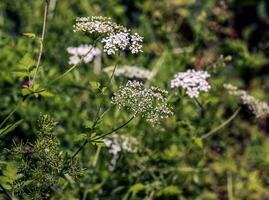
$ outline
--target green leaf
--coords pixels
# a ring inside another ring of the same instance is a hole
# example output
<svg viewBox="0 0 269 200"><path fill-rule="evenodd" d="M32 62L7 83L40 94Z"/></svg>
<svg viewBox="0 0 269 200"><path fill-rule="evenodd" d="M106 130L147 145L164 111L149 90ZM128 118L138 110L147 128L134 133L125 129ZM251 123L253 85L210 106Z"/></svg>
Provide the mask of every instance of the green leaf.
<svg viewBox="0 0 269 200"><path fill-rule="evenodd" d="M76 135L74 141L77 142L85 141L87 138L87 134L83 133L81 134Z"/></svg>
<svg viewBox="0 0 269 200"><path fill-rule="evenodd" d="M100 87L100 83L98 82L90 82L91 89L96 90L98 90Z"/></svg>
<svg viewBox="0 0 269 200"><path fill-rule="evenodd" d="M93 193L98 191L102 186L102 184L96 184L94 185L88 188L90 189L86 190L89 192L87 193Z"/></svg>
<svg viewBox="0 0 269 200"><path fill-rule="evenodd" d="M177 187L172 185L173 186L168 186L164 188L159 192L158 191L157 196L167 196L165 197L172 196L179 196L177 195L181 194L182 191Z"/></svg>
<svg viewBox="0 0 269 200"><path fill-rule="evenodd" d="M203 148L203 143L202 138L194 137L192 138L194 142L198 147Z"/></svg>
<svg viewBox="0 0 269 200"><path fill-rule="evenodd" d="M15 163L8 163L6 167L3 171L3 176L0 176L0 182L5 188L9 190L12 189L11 186L14 181L18 178L17 169Z"/></svg>
<svg viewBox="0 0 269 200"><path fill-rule="evenodd" d="M50 97L55 96L53 94L47 91L43 91L39 93L41 96L46 97Z"/></svg>
<svg viewBox="0 0 269 200"><path fill-rule="evenodd" d="M36 37L37 36L33 33L23 33L23 35L28 37L32 39L35 39Z"/></svg>
<svg viewBox="0 0 269 200"><path fill-rule="evenodd" d="M11 124L2 129L0 129L0 136L3 136L12 131L24 121L22 120L18 120L20 121L15 122L17 123Z"/></svg>
<svg viewBox="0 0 269 200"><path fill-rule="evenodd" d="M28 73L26 72L21 71L17 71L13 73L18 77L22 78L28 76Z"/></svg>
<svg viewBox="0 0 269 200"><path fill-rule="evenodd" d="M142 183L138 183L136 184L135 184L129 188L129 191L132 192L136 193L145 189L145 187Z"/></svg>
<svg viewBox="0 0 269 200"><path fill-rule="evenodd" d="M20 61L18 65L19 68L22 69L27 69L27 70L33 66L35 65L35 61L33 60L29 54L26 54Z"/></svg>
<svg viewBox="0 0 269 200"><path fill-rule="evenodd" d="M29 88L23 88L22 91L22 95L25 96L26 96L32 93L31 89Z"/></svg>

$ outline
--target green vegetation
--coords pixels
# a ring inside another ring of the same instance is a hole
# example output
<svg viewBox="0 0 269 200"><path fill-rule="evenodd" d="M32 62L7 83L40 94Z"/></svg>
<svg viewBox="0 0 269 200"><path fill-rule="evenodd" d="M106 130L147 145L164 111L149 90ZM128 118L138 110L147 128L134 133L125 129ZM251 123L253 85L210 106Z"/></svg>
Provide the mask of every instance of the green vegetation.
<svg viewBox="0 0 269 200"><path fill-rule="evenodd" d="M58 199L157 200L264 200L269 199L269 108L269 71L269 3L265 0L132 0L96 0L2 0L0 4L0 199ZM102 22L110 27L101 28ZM84 19L93 16L104 16Z"/></svg>

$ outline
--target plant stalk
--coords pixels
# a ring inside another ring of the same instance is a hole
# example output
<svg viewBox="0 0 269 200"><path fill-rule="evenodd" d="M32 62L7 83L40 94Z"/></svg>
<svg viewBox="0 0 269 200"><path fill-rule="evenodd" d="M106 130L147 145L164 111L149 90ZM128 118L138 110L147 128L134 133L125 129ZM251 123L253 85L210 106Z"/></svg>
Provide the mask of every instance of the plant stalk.
<svg viewBox="0 0 269 200"><path fill-rule="evenodd" d="M45 3L44 15L43 20L42 34L41 37L39 53L37 62L33 78L32 83L32 88L34 85L35 81L40 65L42 55L44 46L45 33L47 20L48 13L49 1L50 0L46 0Z"/></svg>
<svg viewBox="0 0 269 200"><path fill-rule="evenodd" d="M71 158L72 158L72 161L80 152L88 143L92 141L96 141L101 139L117 131L125 126L131 122L135 117L136 116L132 116L130 119L118 127L114 129L109 132L102 135L93 139L93 140L86 139L84 142L78 149Z"/></svg>
<svg viewBox="0 0 269 200"><path fill-rule="evenodd" d="M220 125L212 130L201 137L203 139L204 139L212 135L218 131L223 128L233 120L238 114L241 109L241 107L239 107L230 118L229 118Z"/></svg>

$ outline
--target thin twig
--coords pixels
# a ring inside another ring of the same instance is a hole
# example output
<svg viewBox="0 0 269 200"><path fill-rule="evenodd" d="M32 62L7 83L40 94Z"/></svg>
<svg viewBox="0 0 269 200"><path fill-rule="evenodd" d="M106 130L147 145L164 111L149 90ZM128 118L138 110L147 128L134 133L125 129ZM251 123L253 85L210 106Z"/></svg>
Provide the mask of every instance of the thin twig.
<svg viewBox="0 0 269 200"><path fill-rule="evenodd" d="M42 33L41 37L39 53L37 62L33 78L32 82L32 86L34 86L34 83L39 69L42 55L44 46L45 33L47 20L48 13L49 1L47 0L45 2L44 16L43 21Z"/></svg>
<svg viewBox="0 0 269 200"><path fill-rule="evenodd" d="M79 62L70 67L69 69L59 76L50 82L49 84L51 84L58 81L59 80L65 76L70 72L73 70L82 62L82 57ZM88 52L85 52L87 53L83 56L86 57L90 52L91 54L91 52L96 45L99 39L98 37L94 42L93 46L90 48Z"/></svg>
<svg viewBox="0 0 269 200"><path fill-rule="evenodd" d="M240 107L234 112L235 113L220 125L212 130L201 137L203 139L204 139L210 136L226 126L228 124L236 117L241 109L241 107Z"/></svg>

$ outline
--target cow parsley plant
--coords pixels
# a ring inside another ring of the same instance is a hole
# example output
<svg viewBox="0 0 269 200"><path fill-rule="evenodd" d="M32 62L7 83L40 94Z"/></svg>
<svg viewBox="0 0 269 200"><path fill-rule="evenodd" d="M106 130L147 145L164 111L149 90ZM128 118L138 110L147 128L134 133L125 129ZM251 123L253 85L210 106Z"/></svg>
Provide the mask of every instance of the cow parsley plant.
<svg viewBox="0 0 269 200"><path fill-rule="evenodd" d="M98 17L92 16L94 17L85 17L77 18L76 22L74 26L74 32L83 32L93 34L100 38L101 42L104 46L104 52L109 55L113 55L117 52L121 50L129 50L132 54L136 54L142 52L142 47L143 37L136 33L132 34L130 30L123 26L117 24L111 20L111 18L96 16Z"/></svg>
<svg viewBox="0 0 269 200"><path fill-rule="evenodd" d="M238 89L237 87L230 84L224 84L224 88L228 90L229 94L240 97L241 100L243 104L247 106L250 111L254 114L256 118L261 119L267 117L269 114L269 107L267 103L263 101L261 101L250 95L245 91L243 90Z"/></svg>
<svg viewBox="0 0 269 200"><path fill-rule="evenodd" d="M114 76L123 76L132 79L150 80L153 76L153 73L150 71L142 67L134 66L123 66L115 69L115 72L113 66L111 66L103 69L103 71L109 74L111 74L114 70Z"/></svg>
<svg viewBox="0 0 269 200"><path fill-rule="evenodd" d="M121 108L124 108L132 113L134 116L139 114L143 117L149 122L154 124L159 122L160 120L168 117L173 114L168 106L167 101L167 97L168 92L159 88L155 87L146 88L144 84L140 82L136 81L128 81L125 86L121 86L119 90L117 91L112 99L112 103L117 105Z"/></svg>
<svg viewBox="0 0 269 200"><path fill-rule="evenodd" d="M92 62L94 58L101 55L101 53L100 49L94 47L90 45L81 45L78 47L69 47L67 48L67 52L71 55L69 58L69 63L70 65L74 65L78 64L82 61L86 64Z"/></svg>
<svg viewBox="0 0 269 200"><path fill-rule="evenodd" d="M205 71L187 70L188 71L184 72L177 73L171 81L171 88L174 88L181 87L186 90L187 95L192 98L197 98L199 95L201 91L208 92L211 87L207 81L207 78L211 77L209 73Z"/></svg>

